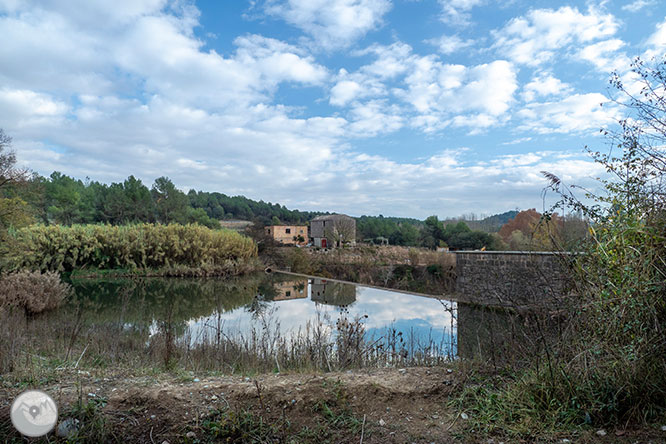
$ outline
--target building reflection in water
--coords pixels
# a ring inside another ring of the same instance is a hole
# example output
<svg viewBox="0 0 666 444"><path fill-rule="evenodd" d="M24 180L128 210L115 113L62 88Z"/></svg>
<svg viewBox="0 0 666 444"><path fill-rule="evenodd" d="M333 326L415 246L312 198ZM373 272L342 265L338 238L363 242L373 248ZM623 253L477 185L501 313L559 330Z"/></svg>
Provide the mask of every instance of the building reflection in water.
<svg viewBox="0 0 666 444"><path fill-rule="evenodd" d="M308 279L301 279L295 280L274 283L275 296L273 300L276 301L292 300L297 299L303 299L307 298L308 292Z"/></svg>
<svg viewBox="0 0 666 444"><path fill-rule="evenodd" d="M352 285L323 279L316 278L312 280L311 289L311 299L312 301L324 304L338 306L348 306L356 301L356 285Z"/></svg>

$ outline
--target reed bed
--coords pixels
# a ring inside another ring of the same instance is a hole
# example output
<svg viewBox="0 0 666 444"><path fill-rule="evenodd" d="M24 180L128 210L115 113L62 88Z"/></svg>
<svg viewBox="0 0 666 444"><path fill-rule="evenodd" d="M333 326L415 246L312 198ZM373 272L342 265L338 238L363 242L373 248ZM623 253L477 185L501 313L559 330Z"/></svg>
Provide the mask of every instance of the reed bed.
<svg viewBox="0 0 666 444"><path fill-rule="evenodd" d="M13 270L22 269L63 272L84 269L123 269L130 270L195 268L208 269L227 269L234 265L249 263L257 254L257 248L252 240L231 230L214 230L198 225L160 224L137 224L124 226L98 225L49 226L35 225L11 232L10 240L12 247L5 258L5 267Z"/></svg>

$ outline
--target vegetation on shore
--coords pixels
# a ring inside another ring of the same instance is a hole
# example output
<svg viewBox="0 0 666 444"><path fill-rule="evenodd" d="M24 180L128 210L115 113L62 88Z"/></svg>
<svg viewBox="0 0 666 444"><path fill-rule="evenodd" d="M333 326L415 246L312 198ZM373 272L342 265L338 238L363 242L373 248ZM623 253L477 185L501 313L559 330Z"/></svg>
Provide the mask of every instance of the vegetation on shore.
<svg viewBox="0 0 666 444"><path fill-rule="evenodd" d="M61 281L59 273L51 272L44 273L25 271L0 274L0 311L16 309L24 309L26 314L33 315L56 308L72 294L71 286Z"/></svg>
<svg viewBox="0 0 666 444"><path fill-rule="evenodd" d="M527 437L583 425L627 427L664 420L666 416L666 192L663 178L666 171L666 158L663 146L666 141L666 61L656 61L648 65L637 59L631 67L642 85L640 94L634 96L624 87L619 76L614 76L610 83L621 95L616 101L626 107L627 118L619 122L619 130L605 132L612 144L611 154L591 153L607 170L613 178L603 182L605 193L594 197L595 205L586 205L556 176L545 172L551 187L562 198L558 206L581 211L593 222L589 241L583 245L585 254L569 257L574 275L573 297L563 301L562 315L566 320L553 341L538 332L533 337L534 343L543 346L532 348L530 354L522 357L523 366L517 366L514 359L510 368L462 389L453 405L470 413L469 429Z"/></svg>
<svg viewBox="0 0 666 444"><path fill-rule="evenodd" d="M4 258L5 267L11 270L27 269L31 270L65 272L76 270L124 269L129 271L144 270L170 270L187 274L187 268L212 273L233 274L234 268L244 266L251 262L256 255L256 246L251 239L229 230L213 230L199 225L157 224L137 224L126 226L94 225L74 225L69 227L57 225L47 226L34 225L11 232L9 239L11 247Z"/></svg>

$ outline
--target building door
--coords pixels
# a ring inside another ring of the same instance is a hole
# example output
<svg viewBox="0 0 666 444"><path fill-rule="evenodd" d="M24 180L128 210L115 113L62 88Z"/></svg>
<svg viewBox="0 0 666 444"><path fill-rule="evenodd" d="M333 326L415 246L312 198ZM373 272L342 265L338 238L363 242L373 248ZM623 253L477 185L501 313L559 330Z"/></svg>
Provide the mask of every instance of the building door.
<svg viewBox="0 0 666 444"><path fill-rule="evenodd" d="M321 240L321 248L327 248L327 238L326 240L325 238Z"/></svg>

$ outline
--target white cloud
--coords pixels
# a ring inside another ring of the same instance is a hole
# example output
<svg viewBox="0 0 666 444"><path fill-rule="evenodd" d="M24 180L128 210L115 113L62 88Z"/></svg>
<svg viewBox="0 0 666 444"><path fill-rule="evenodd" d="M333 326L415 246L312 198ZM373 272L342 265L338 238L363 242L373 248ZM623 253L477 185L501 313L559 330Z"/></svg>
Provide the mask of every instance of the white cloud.
<svg viewBox="0 0 666 444"><path fill-rule="evenodd" d="M343 106L362 94L363 90L362 86L358 83L352 80L340 80L331 90L330 104L339 106Z"/></svg>
<svg viewBox="0 0 666 444"><path fill-rule="evenodd" d="M375 45L357 53L372 60L352 72L328 69L303 46L249 33L236 38L230 51L223 54L209 49L196 33L198 12L188 3L151 0L123 3L120 7L81 0L76 3L48 1L2 4L8 12L0 17L0 31L4 38L0 53L0 123L14 138L20 161L46 175L55 169L80 178L88 176L106 182L122 180L131 173L148 183L165 174L182 188L197 188L279 202L293 208L344 211L352 214L387 213L424 217L436 211L445 216L480 208L487 212L502 211L517 204L534 206L540 202L540 169L570 171L574 179L584 177L594 164L585 160L562 159L552 154L525 155L510 162L500 155L476 162L457 149L425 154L425 159L397 161L386 156L358 153L356 140L412 127L426 132L459 127L476 131L519 118L525 130L534 132L583 131L574 123L602 121L609 116L595 113L591 103L599 97L582 94L561 100L555 90L569 89L544 75L535 77L529 89L533 98L549 102L530 104L519 117L511 113L518 87L518 68L512 60L481 60L472 65L446 64L435 54L417 55L407 44ZM269 2L272 13L302 28L326 49L348 46L379 25L390 5L388 1L338 0L332 3L300 1ZM291 108L276 99L280 85L287 83L291 94L304 86L331 87L329 103L342 108L330 113ZM473 3L450 2L457 12L470 12ZM444 53L462 43L448 40Z"/></svg>
<svg viewBox="0 0 666 444"><path fill-rule="evenodd" d="M459 26L465 26L469 25L471 16L470 11L475 7L484 3L484 0L438 0L439 3L442 9L441 20L446 23Z"/></svg>
<svg viewBox="0 0 666 444"><path fill-rule="evenodd" d="M348 47L368 32L378 27L382 22L382 18L391 8L390 0L269 0L266 5L266 12L271 15L279 16L289 23L299 28L312 37L318 45L328 50Z"/></svg>
<svg viewBox="0 0 666 444"><path fill-rule="evenodd" d="M464 40L457 35L444 35L438 38L427 40L427 42L438 48L439 52L445 55L449 55L457 52L461 50L472 46L476 43L475 40L471 39Z"/></svg>
<svg viewBox="0 0 666 444"><path fill-rule="evenodd" d="M639 11L644 8L648 6L651 6L655 4L655 0L636 0L631 3L622 6L622 10L628 11L634 13Z"/></svg>
<svg viewBox="0 0 666 444"><path fill-rule="evenodd" d="M520 138L514 139L510 141L504 142L503 141L502 145L512 145L524 143L533 140L533 138L531 137L522 137Z"/></svg>
<svg viewBox="0 0 666 444"><path fill-rule="evenodd" d="M315 85L320 84L325 80L328 74L326 68L315 63L313 57L305 54L303 50L277 40L257 35L250 35L237 38L234 43L239 47L236 53L236 59L244 65L263 74L263 80L269 82L274 85L282 81L292 81Z"/></svg>
<svg viewBox="0 0 666 444"><path fill-rule="evenodd" d="M392 132L402 128L404 119L400 115L400 110L396 105L390 106L381 101L371 101L364 104L360 104L354 107L350 113L351 124L349 129L355 134L362 137L374 136L380 133Z"/></svg>
<svg viewBox="0 0 666 444"><path fill-rule="evenodd" d="M618 120L619 114L618 109L610 105L608 100L604 95L597 93L588 93L586 94L574 94L557 101L530 103L515 114L524 120L519 129L543 134L558 133L573 133L592 130L597 130Z"/></svg>
<svg viewBox="0 0 666 444"><path fill-rule="evenodd" d="M666 19L657 25L654 33L647 40L648 49L646 52L647 58L663 56L666 51Z"/></svg>
<svg viewBox="0 0 666 444"><path fill-rule="evenodd" d="M619 54L618 50L625 46L625 42L619 39L609 39L583 47L578 51L577 56L581 59L590 62L600 71L607 74L615 70L623 70L628 68L631 60L624 54Z"/></svg>
<svg viewBox="0 0 666 444"><path fill-rule="evenodd" d="M68 105L46 94L38 93L30 90L2 88L0 91L0 119L3 123L3 125L20 129L27 127L53 126L64 121L65 116L69 109Z"/></svg>
<svg viewBox="0 0 666 444"><path fill-rule="evenodd" d="M417 59L413 69L406 79L407 90L403 92L403 99L411 104L419 113L426 114L436 111L447 115L472 111L481 112L475 124L485 123L486 126L491 125L492 117L496 117L508 111L510 104L513 100L513 94L517 87L516 71L511 63L501 60L468 68L461 65L444 65L429 56ZM457 122L460 124L464 122L465 116L461 116Z"/></svg>
<svg viewBox="0 0 666 444"><path fill-rule="evenodd" d="M381 79L389 79L405 73L409 69L409 65L414 58L412 54L412 48L408 45L401 42L397 42L387 46L379 45L373 45L365 50L356 52L358 55L373 54L377 57L373 63L363 66L360 71L365 74L374 76Z"/></svg>
<svg viewBox="0 0 666 444"><path fill-rule="evenodd" d="M532 80L523 87L522 97L524 101L530 102L539 97L555 96L569 93L573 89L570 85L563 82L549 73L541 73L532 78Z"/></svg>
<svg viewBox="0 0 666 444"><path fill-rule="evenodd" d="M556 10L548 9L531 10L524 16L512 19L504 28L493 32L496 41L493 47L515 62L531 66L538 66L553 59L557 51L574 43L587 43L614 35L619 27L619 23L613 15L604 13L591 7L586 13L582 13L576 8L566 6Z"/></svg>

